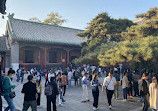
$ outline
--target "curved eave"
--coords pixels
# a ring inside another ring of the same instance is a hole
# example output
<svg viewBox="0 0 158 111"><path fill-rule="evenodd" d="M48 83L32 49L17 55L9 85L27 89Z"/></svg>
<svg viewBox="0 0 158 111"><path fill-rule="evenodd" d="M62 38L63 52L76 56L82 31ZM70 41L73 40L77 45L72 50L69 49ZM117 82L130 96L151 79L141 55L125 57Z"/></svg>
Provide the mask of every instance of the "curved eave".
<svg viewBox="0 0 158 111"><path fill-rule="evenodd" d="M67 42L63 43L65 42L55 41L49 41L45 40L44 42L44 40L40 40L39 38L39 40L37 39L31 40L33 39L26 39L14 37L15 38L11 38L15 41L24 42L30 42L43 43L54 44L67 45L73 46L77 46L81 47L81 44L75 43L71 42L73 43L65 43Z"/></svg>

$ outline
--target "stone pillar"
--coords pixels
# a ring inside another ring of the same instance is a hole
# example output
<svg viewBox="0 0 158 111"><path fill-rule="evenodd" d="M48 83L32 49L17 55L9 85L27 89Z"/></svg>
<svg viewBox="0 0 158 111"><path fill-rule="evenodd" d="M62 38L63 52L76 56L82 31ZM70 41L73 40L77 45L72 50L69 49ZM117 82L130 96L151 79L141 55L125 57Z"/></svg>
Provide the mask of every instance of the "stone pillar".
<svg viewBox="0 0 158 111"><path fill-rule="evenodd" d="M11 46L11 67L16 71L19 67L19 43L15 42L16 43L12 43Z"/></svg>

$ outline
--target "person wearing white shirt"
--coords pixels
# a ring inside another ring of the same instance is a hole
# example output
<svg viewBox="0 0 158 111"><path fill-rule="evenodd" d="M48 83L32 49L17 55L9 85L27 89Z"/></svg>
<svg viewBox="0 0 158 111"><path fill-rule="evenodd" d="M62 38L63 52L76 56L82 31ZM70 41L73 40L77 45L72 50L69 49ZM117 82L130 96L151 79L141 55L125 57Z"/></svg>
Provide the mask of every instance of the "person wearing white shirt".
<svg viewBox="0 0 158 111"><path fill-rule="evenodd" d="M88 102L89 101L88 96L88 89L87 84L88 86L89 82L87 78L88 74L86 73L85 73L82 79L82 85L83 83L82 88L83 88L82 101L80 102Z"/></svg>
<svg viewBox="0 0 158 111"><path fill-rule="evenodd" d="M72 75L73 75L71 70L69 70L68 73L68 86L71 87L71 81Z"/></svg>
<svg viewBox="0 0 158 111"><path fill-rule="evenodd" d="M114 91L114 86L116 85L116 81L115 77L112 76L113 73L111 72L110 71L109 76L105 77L102 88L103 93L106 86L107 99L108 99L109 108L111 109L112 105L111 107L111 101Z"/></svg>
<svg viewBox="0 0 158 111"><path fill-rule="evenodd" d="M50 83L50 78L53 77L57 76L55 75L56 74L52 72L54 71L50 71L50 73L48 75L48 80Z"/></svg>

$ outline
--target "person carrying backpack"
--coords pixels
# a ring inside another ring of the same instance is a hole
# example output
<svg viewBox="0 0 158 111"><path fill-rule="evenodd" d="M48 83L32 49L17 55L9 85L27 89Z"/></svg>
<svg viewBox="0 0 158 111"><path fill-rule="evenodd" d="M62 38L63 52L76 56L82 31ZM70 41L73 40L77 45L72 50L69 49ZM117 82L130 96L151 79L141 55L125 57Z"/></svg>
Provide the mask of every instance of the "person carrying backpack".
<svg viewBox="0 0 158 111"><path fill-rule="evenodd" d="M58 91L57 84L55 81L55 77L51 77L50 79L50 83L46 86L45 90L45 94L47 98L47 111L51 111L51 103L53 103L53 111L57 111L56 104L56 98L59 93Z"/></svg>
<svg viewBox="0 0 158 111"><path fill-rule="evenodd" d="M142 77L142 78L139 82L140 87L139 85L140 91L140 93L144 100L143 111L148 111L149 105L149 84L147 80L148 80L148 78L147 74L143 74Z"/></svg>

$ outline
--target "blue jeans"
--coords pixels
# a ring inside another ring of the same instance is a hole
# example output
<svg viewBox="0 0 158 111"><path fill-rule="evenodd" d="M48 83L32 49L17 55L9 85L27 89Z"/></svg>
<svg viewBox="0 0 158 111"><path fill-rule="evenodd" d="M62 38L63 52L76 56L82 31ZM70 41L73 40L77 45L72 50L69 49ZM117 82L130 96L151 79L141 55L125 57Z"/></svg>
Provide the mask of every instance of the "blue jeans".
<svg viewBox="0 0 158 111"><path fill-rule="evenodd" d="M123 99L127 99L127 95L128 89L127 87L123 89Z"/></svg>
<svg viewBox="0 0 158 111"><path fill-rule="evenodd" d="M68 86L71 87L71 80L72 79L68 80Z"/></svg>
<svg viewBox="0 0 158 111"><path fill-rule="evenodd" d="M8 104L8 107L3 111L9 111L10 108L10 111L15 111L15 107L13 102L13 98L11 98L8 96L4 96L4 97Z"/></svg>
<svg viewBox="0 0 158 111"><path fill-rule="evenodd" d="M62 94L62 90L60 90L60 93L62 100L63 103L65 101Z"/></svg>

